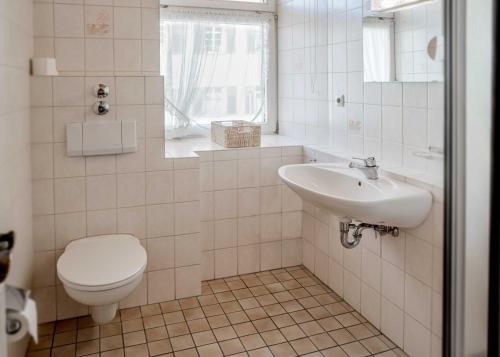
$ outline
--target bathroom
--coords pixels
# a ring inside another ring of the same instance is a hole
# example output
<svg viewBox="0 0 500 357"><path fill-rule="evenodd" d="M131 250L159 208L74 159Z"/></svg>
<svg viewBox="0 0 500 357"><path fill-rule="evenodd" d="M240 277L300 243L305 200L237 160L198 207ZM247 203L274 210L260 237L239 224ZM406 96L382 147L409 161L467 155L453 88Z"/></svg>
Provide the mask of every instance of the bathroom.
<svg viewBox="0 0 500 357"><path fill-rule="evenodd" d="M0 2L0 323L0 356L16 357L291 356L498 356L499 249L493 224L498 207L494 143L495 49L496 4L488 0L7 0Z"/></svg>

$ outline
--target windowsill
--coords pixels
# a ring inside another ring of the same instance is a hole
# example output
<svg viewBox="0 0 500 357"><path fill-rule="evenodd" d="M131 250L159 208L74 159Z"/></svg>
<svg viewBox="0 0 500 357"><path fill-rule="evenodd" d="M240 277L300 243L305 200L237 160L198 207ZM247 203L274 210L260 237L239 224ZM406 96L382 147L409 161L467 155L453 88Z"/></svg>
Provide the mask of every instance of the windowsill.
<svg viewBox="0 0 500 357"><path fill-rule="evenodd" d="M245 150L263 148L296 146L303 146L303 142L301 140L274 134L264 134L261 138L261 145L258 147L232 148L227 148L212 142L210 137L190 138L166 140L165 145L165 158L195 158L201 156L196 153L207 151L218 151L241 150Z"/></svg>

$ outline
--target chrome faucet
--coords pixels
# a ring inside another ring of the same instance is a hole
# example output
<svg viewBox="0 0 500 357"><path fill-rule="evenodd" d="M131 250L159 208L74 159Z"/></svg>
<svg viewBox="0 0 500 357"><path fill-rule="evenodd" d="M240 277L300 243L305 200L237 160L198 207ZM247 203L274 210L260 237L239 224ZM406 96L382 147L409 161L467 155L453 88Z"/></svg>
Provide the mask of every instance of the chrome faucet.
<svg viewBox="0 0 500 357"><path fill-rule="evenodd" d="M361 158L353 157L354 160L359 160L363 162L363 164L362 165L352 161L349 163L349 167L352 168L356 168L362 171L365 176L369 179L378 179L378 168L375 157Z"/></svg>

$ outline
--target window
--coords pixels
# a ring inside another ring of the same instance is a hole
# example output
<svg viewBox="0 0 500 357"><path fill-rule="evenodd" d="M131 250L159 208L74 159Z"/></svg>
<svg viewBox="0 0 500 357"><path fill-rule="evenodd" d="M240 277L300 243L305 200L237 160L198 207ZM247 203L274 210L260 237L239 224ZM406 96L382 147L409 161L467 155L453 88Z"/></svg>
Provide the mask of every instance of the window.
<svg viewBox="0 0 500 357"><path fill-rule="evenodd" d="M204 30L204 41L205 51L214 52L218 52L221 45L222 29L218 26L207 26Z"/></svg>
<svg viewBox="0 0 500 357"><path fill-rule="evenodd" d="M274 59L274 16L240 11L216 10L172 9L162 9L161 32L161 70L165 83L165 102L166 138L173 138L191 135L208 135L211 122L217 120L247 120L262 124L264 132L274 132L276 126L275 99L276 84Z"/></svg>

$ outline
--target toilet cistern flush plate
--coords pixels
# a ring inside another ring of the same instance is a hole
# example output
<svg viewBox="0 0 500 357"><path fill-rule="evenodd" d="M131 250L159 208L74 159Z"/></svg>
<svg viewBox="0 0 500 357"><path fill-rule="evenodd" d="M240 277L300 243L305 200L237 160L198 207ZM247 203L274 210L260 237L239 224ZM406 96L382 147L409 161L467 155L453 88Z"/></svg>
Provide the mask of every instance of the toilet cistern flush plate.
<svg viewBox="0 0 500 357"><path fill-rule="evenodd" d="M413 186L404 182L395 180L382 175L376 180L367 179L360 171L341 164L297 164L284 166L279 169L279 175L289 187L305 200L323 207L334 212L338 217L346 217L366 223L405 228L416 227L424 221L430 211L432 204L432 196L427 190Z"/></svg>

